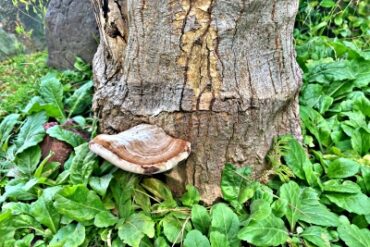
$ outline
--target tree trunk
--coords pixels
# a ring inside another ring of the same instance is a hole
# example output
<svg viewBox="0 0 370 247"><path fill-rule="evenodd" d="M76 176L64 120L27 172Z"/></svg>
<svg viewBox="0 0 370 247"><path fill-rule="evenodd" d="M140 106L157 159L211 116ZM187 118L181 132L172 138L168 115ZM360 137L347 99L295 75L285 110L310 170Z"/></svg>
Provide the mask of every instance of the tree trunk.
<svg viewBox="0 0 370 247"><path fill-rule="evenodd" d="M295 53L292 34L295 16L298 8L298 0L235 0L231 1L217 0L93 0L94 7L101 37L100 45L94 59L95 91L93 109L100 121L100 131L107 133L116 133L141 123L155 124L163 128L168 134L192 142L192 153L188 160L166 175L169 186L178 194L183 192L185 184L193 184L200 190L203 200L207 203L211 203L220 196L220 183L221 171L226 161L240 166L251 165L257 178L266 167L264 157L269 149L274 136L289 133L300 136L298 109L298 93L301 83L300 70L295 60Z"/></svg>

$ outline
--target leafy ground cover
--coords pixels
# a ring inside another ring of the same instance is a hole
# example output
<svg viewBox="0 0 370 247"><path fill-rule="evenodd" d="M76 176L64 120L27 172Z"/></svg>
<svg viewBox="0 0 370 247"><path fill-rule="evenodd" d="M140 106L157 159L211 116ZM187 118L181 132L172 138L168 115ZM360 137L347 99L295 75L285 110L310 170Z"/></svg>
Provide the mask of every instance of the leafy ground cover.
<svg viewBox="0 0 370 247"><path fill-rule="evenodd" d="M355 16L364 20L359 27L351 16L362 11L363 2L341 1L303 1L298 19L296 35L298 60L304 73L304 84L300 96L302 127L304 135L304 146L291 136L277 137L267 159L272 168L264 173L270 180L266 184L250 178L251 170L247 167L237 168L227 163L222 173L221 187L223 199L210 207L202 205L198 191L192 186L187 186L187 192L180 198L175 198L165 184L154 178L144 178L121 171L89 152L86 141L71 131L55 126L45 131L42 125L48 121L57 121L60 125L71 119L75 120L74 127L88 132L93 136L96 131L96 124L90 114L92 85L90 69L78 60L75 71L40 73L32 83L36 82L33 93L26 95L19 102L27 102L24 108L18 106L0 119L0 246L170 246L201 247L268 246L336 246L365 247L370 246L370 154L370 100L370 53L365 38L369 30L363 27L368 19L360 13ZM41 151L38 144L48 135L67 143L75 149L64 166L41 157ZM347 25L350 32L340 32ZM325 20L326 26L316 27ZM343 22L335 21L339 14Z"/></svg>

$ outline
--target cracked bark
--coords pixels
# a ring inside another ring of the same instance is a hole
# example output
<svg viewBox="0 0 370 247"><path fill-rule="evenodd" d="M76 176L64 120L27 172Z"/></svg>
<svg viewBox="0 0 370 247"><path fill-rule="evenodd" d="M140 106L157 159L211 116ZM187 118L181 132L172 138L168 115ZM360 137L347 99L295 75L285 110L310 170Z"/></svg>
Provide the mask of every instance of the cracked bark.
<svg viewBox="0 0 370 247"><path fill-rule="evenodd" d="M101 36L101 41L94 59L94 71L95 91L93 109L100 121L101 132L116 133L141 123L150 123L160 126L173 136L191 141L193 150L188 160L166 175L168 183L175 193L182 194L185 184L190 183L198 187L205 203L211 203L220 196L220 175L225 162L230 162L239 166L252 165L257 178L266 167L264 158L274 136L289 133L300 136L297 96L301 82L299 67L296 62L292 38L293 25L298 6L298 0L237 0L233 1L217 0L177 0L173 1L157 0L145 1L123 0L92 0Z"/></svg>

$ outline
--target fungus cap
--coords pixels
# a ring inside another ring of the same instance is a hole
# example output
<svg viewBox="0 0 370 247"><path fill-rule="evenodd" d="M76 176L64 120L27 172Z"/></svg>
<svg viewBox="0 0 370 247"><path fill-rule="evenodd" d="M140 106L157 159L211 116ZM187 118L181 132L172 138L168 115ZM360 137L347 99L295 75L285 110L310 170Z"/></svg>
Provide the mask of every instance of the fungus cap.
<svg viewBox="0 0 370 247"><path fill-rule="evenodd" d="M141 124L132 128L115 135L102 134L95 137L89 144L90 150L116 166L126 171L141 174L152 174L164 172L169 170L176 166L178 163L186 159L190 155L191 149L191 143L181 139L177 139L167 135L163 129L155 125L145 124Z"/></svg>

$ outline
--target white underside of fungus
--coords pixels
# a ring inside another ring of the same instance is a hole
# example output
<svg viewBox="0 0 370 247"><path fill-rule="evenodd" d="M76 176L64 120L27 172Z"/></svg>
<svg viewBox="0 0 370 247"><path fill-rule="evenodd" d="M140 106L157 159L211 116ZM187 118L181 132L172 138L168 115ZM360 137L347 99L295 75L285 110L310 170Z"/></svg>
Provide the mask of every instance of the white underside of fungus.
<svg viewBox="0 0 370 247"><path fill-rule="evenodd" d="M164 172L169 170L176 166L178 163L186 159L190 154L191 150L191 146L190 142L174 138L166 134L163 129L155 125L141 124L116 135L110 135L102 134L95 137L89 144L90 150L121 169L134 173L143 174L152 174Z"/></svg>

